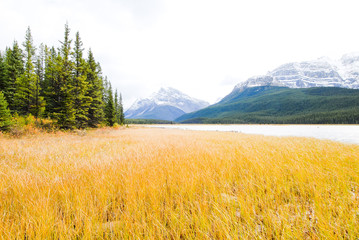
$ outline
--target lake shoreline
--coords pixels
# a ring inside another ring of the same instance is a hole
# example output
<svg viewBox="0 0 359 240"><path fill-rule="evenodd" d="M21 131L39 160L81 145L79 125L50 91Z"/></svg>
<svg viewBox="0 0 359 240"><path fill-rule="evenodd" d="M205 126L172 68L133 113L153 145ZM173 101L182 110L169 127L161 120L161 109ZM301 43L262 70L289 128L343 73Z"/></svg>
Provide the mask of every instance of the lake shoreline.
<svg viewBox="0 0 359 240"><path fill-rule="evenodd" d="M353 125L347 124L339 125L327 124L323 125L315 124L254 124L213 124L215 125L207 124L163 124L159 125L144 125L147 127L155 128L176 129L187 130L210 131L236 132L248 134L252 134L268 136L291 137L312 137L318 139L322 139L331 140L343 143L354 144L359 144L359 125Z"/></svg>

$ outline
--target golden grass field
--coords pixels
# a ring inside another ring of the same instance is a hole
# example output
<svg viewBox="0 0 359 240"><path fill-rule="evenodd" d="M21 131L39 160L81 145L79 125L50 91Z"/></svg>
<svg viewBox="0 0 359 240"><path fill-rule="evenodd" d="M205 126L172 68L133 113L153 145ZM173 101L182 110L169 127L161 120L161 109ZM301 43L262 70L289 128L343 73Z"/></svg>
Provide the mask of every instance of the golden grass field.
<svg viewBox="0 0 359 240"><path fill-rule="evenodd" d="M17 139L0 136L0 239L215 239L359 239L359 146L304 138L284 138L247 135L238 133L204 132L130 127L116 130L102 129L89 131L85 134L71 133L38 134Z"/></svg>

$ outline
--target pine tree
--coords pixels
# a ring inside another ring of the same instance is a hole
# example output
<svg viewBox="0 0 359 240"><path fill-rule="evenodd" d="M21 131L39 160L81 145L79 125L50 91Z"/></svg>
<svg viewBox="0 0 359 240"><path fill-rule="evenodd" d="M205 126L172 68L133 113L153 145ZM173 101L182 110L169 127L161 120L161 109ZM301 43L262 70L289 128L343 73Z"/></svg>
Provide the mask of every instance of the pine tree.
<svg viewBox="0 0 359 240"><path fill-rule="evenodd" d="M10 111L8 108L8 104L6 100L5 99L4 95L1 90L0 93L0 129L1 131L8 130L8 129L11 125L11 116Z"/></svg>
<svg viewBox="0 0 359 240"><path fill-rule="evenodd" d="M88 116L88 125L91 127L95 127L102 122L104 117L103 108L103 98L102 93L103 85L102 80L99 76L99 72L100 72L98 64L95 61L95 60L92 52L90 48L87 61L88 70L87 68L87 74L88 90L87 95L92 99L91 103L89 107Z"/></svg>
<svg viewBox="0 0 359 240"><path fill-rule="evenodd" d="M112 90L111 84L109 84L108 92L107 97L107 101L105 107L105 116L106 124L109 126L113 126L116 121L116 114L115 107Z"/></svg>
<svg viewBox="0 0 359 240"><path fill-rule="evenodd" d="M16 79L17 79L23 74L24 70L23 54L16 41L14 41L12 49L8 48L6 49L5 60L4 58L5 68L5 83L6 87L4 90L4 94L5 98L9 105L10 110L13 111L16 109L16 104L14 100L14 96L16 91Z"/></svg>
<svg viewBox="0 0 359 240"><path fill-rule="evenodd" d="M88 121L88 113L89 109L92 99L88 94L88 90L87 73L88 67L86 62L83 56L83 47L82 49L83 44L80 37L79 32L77 32L76 37L73 55L75 65L74 70L74 102L76 125L77 128L86 128Z"/></svg>

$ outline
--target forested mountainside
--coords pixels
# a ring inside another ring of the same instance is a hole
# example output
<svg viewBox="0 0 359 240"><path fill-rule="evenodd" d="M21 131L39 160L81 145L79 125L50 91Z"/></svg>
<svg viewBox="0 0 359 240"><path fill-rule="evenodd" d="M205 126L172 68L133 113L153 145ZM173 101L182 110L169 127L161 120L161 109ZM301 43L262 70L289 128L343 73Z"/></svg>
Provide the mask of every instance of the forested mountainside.
<svg viewBox="0 0 359 240"><path fill-rule="evenodd" d="M359 124L359 90L354 89L336 88L332 87L324 88L307 88L293 89L285 87L265 86L246 88L246 89L236 94L232 93L218 103L201 110L181 116L176 121L183 123L281 123L304 124Z"/></svg>

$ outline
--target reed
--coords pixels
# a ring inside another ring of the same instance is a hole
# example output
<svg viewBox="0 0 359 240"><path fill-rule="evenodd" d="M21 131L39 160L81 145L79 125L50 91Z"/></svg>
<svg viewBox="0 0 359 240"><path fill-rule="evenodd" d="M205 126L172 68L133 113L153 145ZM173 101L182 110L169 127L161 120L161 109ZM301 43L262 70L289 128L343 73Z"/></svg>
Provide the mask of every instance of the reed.
<svg viewBox="0 0 359 240"><path fill-rule="evenodd" d="M102 129L81 133L42 133L17 139L0 136L0 239L101 239L105 238L122 239L282 239L301 239L334 238L357 239L359 234L359 146L304 138L285 138L248 135L237 133L207 132L138 128L133 127L119 130Z"/></svg>

